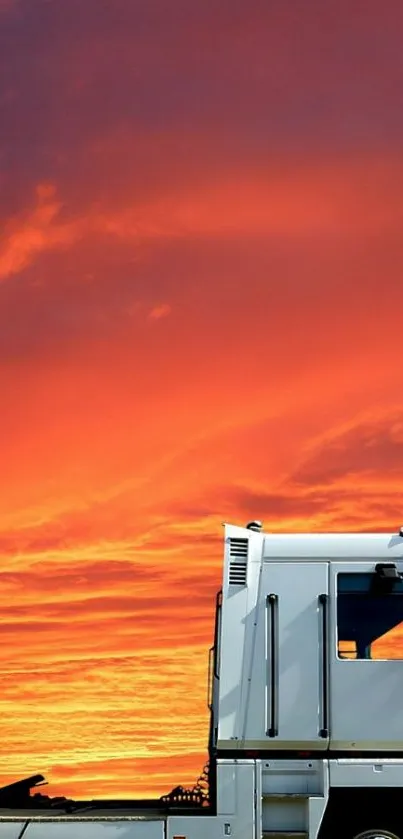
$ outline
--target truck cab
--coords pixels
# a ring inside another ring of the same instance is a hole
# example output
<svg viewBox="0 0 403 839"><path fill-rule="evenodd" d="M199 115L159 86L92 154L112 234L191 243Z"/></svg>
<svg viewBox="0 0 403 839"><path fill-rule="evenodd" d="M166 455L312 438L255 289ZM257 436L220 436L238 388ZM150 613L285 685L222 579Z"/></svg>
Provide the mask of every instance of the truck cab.
<svg viewBox="0 0 403 839"><path fill-rule="evenodd" d="M237 753L252 749L261 753L310 751L328 756L344 754L350 758L358 751L385 754L403 752L403 538L398 535L268 535L227 527L225 541L225 565L222 606L217 745L218 752Z"/></svg>
<svg viewBox="0 0 403 839"><path fill-rule="evenodd" d="M217 651L213 747L217 759L252 759L256 761L259 818L263 836L300 832L311 839L332 837L336 824L345 837L403 837L403 647L403 531L393 534L268 534L254 521L245 528L225 526L223 588L219 617L219 647Z"/></svg>

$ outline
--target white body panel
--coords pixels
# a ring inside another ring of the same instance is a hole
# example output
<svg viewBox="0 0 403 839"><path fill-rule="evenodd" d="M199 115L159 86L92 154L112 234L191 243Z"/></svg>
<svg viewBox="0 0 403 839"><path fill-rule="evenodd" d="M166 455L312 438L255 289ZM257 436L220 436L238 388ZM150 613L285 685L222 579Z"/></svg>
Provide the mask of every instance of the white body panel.
<svg viewBox="0 0 403 839"><path fill-rule="evenodd" d="M345 759L329 760L329 783L331 787L356 788L399 788L403 786L403 759L363 759L359 758Z"/></svg>
<svg viewBox="0 0 403 839"><path fill-rule="evenodd" d="M169 817L167 839L174 839L175 835L188 839L223 839L227 836L233 839L261 839L261 824L256 822L256 801L255 797L256 783L256 762L252 760L246 760L237 762L224 760L219 762L217 769L217 816L211 818L190 816Z"/></svg>
<svg viewBox="0 0 403 839"><path fill-rule="evenodd" d="M326 749L327 739L321 738L319 733L323 725L324 709L322 703L322 661L321 648L322 644L320 615L318 607L318 599L321 594L327 594L328 582L328 563L291 563L285 575L283 564L274 562L263 566L262 590L277 597L277 626L278 638L274 640L274 658L278 658L277 674L271 685L270 625L270 603L263 603L266 628L266 710L264 731L266 748ZM273 691L278 693L274 736L267 739L272 723L270 704ZM248 723L250 731L253 717L246 713L244 740L248 742Z"/></svg>
<svg viewBox="0 0 403 839"><path fill-rule="evenodd" d="M264 560L281 559L321 559L330 559L346 561L361 559L372 560L378 562L393 562L403 558L403 538L395 534L299 534L263 535L254 533L238 527L227 526L226 538L231 538L233 533L247 535L253 539L258 538L263 542L263 556Z"/></svg>
<svg viewBox="0 0 403 839"><path fill-rule="evenodd" d="M27 820L15 822L10 822L0 823L0 839L19 839L22 831L23 830Z"/></svg>
<svg viewBox="0 0 403 839"><path fill-rule="evenodd" d="M286 569L282 563L273 562L262 567L256 566L251 569L252 583L248 591L236 594L223 603L223 634L221 658L218 746L245 749L264 748L269 749L312 748L324 750L327 746L327 739L319 735L324 720L321 621L317 598L328 590L328 566L326 562L306 563L293 563ZM269 594L278 598L272 607L276 609L274 631L276 637L272 636Z"/></svg>
<svg viewBox="0 0 403 839"><path fill-rule="evenodd" d="M24 839L165 839L165 827L163 821L129 821L118 820L114 821L107 821L43 822L32 822L24 834ZM0 839L3 838L0 829Z"/></svg>

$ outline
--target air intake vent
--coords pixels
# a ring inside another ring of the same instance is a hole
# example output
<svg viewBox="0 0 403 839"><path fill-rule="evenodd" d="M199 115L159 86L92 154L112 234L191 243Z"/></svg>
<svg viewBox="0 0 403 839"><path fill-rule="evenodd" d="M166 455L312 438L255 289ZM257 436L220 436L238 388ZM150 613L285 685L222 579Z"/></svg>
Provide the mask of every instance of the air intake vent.
<svg viewBox="0 0 403 839"><path fill-rule="evenodd" d="M248 544L249 540L245 538L230 538L229 557L230 557L229 570L229 584L242 586L246 585L247 577Z"/></svg>

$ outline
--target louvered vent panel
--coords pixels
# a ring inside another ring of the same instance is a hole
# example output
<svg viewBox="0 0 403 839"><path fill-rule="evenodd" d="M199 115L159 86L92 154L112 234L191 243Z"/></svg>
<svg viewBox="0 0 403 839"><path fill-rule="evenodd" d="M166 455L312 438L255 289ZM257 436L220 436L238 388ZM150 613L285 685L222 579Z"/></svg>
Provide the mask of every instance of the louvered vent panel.
<svg viewBox="0 0 403 839"><path fill-rule="evenodd" d="M247 577L248 544L250 540L243 538L230 538L229 557L230 557L229 570L229 584L242 586L246 585Z"/></svg>

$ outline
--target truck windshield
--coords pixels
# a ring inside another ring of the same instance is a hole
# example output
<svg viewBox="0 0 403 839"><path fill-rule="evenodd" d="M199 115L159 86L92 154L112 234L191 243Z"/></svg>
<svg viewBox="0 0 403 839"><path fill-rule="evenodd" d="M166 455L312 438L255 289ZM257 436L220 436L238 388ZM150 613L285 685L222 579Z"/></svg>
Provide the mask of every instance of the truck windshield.
<svg viewBox="0 0 403 839"><path fill-rule="evenodd" d="M403 659L403 581L398 581L390 592L380 592L373 586L374 574L368 573L339 573L337 579L337 613L338 657L352 659Z"/></svg>

